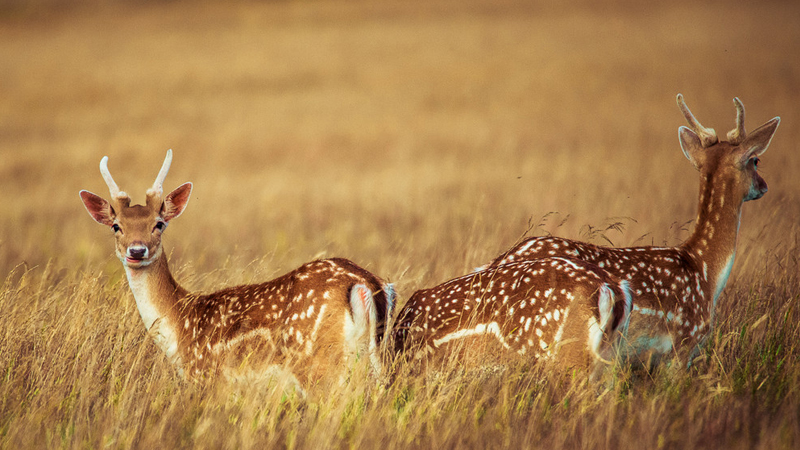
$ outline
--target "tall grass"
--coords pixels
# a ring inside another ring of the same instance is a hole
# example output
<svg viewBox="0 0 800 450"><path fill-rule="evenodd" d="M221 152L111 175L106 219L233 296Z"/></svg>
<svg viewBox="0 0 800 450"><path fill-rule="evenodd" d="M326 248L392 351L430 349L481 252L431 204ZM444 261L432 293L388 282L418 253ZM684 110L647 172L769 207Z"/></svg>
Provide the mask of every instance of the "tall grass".
<svg viewBox="0 0 800 450"><path fill-rule="evenodd" d="M755 280L736 283L725 298L732 307L725 308L707 349L691 370L665 366L650 374L617 371L613 385L591 386L583 374L560 376L546 366L514 365L504 370L474 369L451 363L438 373L419 374L410 366L400 366L394 383L384 387L369 379L355 379L339 389L303 399L281 389L266 391L205 380L190 382L181 380L145 334L124 283L91 273L60 273L51 267L38 272L13 273L0 294L3 333L0 437L5 448L109 447L118 448L153 446L223 448L382 446L390 448L519 447L675 447L794 448L800 437L797 409L800 404L798 355L797 270L783 272L773 281Z"/></svg>
<svg viewBox="0 0 800 450"><path fill-rule="evenodd" d="M572 2L556 6L541 2L438 1L430 2L90 2L68 7L0 6L0 275L0 447L9 448L265 448L381 447L386 448L796 448L800 443L800 358L796 338L800 333L798 142L800 66L800 7L787 2L644 5L633 2ZM702 122L723 133L734 125L732 97L742 98L750 130L777 114L784 120L759 168L771 189L763 199L744 205L736 264L717 308L717 322L701 356L689 370L667 365L647 374L618 370L610 384L592 387L581 374L557 375L544 364L485 370L451 364L435 375L402 363L392 385L357 379L332 392L301 399L290 392L180 379L146 334L112 247L112 234L86 216L76 193L82 188L106 195L96 164L105 153L120 187L141 203L168 147L176 156L165 189L192 180L196 187L186 212L169 227L163 240L177 278L190 290L206 290L272 278L318 256L343 256L396 283L402 297L466 272L499 254L523 235L553 233L603 244L676 244L691 232L697 198L697 176L679 150L675 131L683 120L673 100L679 91Z"/></svg>

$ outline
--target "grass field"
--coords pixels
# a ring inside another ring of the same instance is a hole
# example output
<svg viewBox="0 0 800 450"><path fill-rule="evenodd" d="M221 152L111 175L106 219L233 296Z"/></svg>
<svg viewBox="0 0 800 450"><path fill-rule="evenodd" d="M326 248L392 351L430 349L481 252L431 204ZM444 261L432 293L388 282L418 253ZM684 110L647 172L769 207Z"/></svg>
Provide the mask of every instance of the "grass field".
<svg viewBox="0 0 800 450"><path fill-rule="evenodd" d="M560 2L489 1L51 2L44 0L0 3L0 276L0 448L726 448L798 448L800 444L800 145L800 5L796 2ZM180 379L146 334L113 249L112 233L90 220L76 195L81 188L108 196L97 165L104 154L119 185L141 203L169 147L176 153L165 190L191 180L196 186L187 210L166 232L165 245L178 280L188 289L203 290L269 279L319 256L344 256L396 284L402 298L482 265L524 235L551 233L615 245L678 243L689 234L696 211L698 176L679 149L676 129L684 123L674 100L680 91L699 120L722 134L734 126L734 95L745 103L749 131L778 114L783 121L759 169L771 189L763 199L744 205L736 264L718 308L718 322L702 363L690 370L666 366L649 375L621 373L609 391L588 385L584 377L555 378L545 365L484 372L453 366L437 376L401 376L388 388L359 380L326 396L303 401L281 392L257 392Z"/></svg>

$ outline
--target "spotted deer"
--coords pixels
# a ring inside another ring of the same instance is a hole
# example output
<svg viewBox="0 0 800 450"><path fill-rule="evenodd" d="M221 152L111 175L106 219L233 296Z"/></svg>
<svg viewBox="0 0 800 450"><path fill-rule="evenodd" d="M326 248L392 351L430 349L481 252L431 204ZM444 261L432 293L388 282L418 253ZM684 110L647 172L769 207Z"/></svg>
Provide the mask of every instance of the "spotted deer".
<svg viewBox="0 0 800 450"><path fill-rule="evenodd" d="M625 332L631 306L628 283L617 279L595 265L574 259L556 257L532 261L512 262L453 279L435 287L418 291L408 301L399 314L394 330L397 353L408 352L416 359L442 359L449 355L486 362L492 354L533 359L554 358L560 366L587 368L594 373L615 358L615 346Z"/></svg>
<svg viewBox="0 0 800 450"><path fill-rule="evenodd" d="M675 356L689 364L712 327L717 301L728 280L734 261L743 202L761 198L767 191L767 184L758 173L759 156L767 149L781 119L776 117L749 134L745 132L743 103L737 98L733 99L737 112L736 127L727 134L727 141L720 141L713 129L702 126L691 112L680 94L676 97L678 105L690 125L679 127L679 140L683 153L700 173L699 207L694 231L684 243L676 247L655 247L609 248L557 237L537 237L524 240L492 261L487 267L500 267L508 263L560 256L575 258L593 263L614 275L629 282L634 300L626 347L632 362L640 362L649 367L667 355Z"/></svg>
<svg viewBox="0 0 800 450"><path fill-rule="evenodd" d="M161 240L167 226L185 210L193 185L187 182L164 196L162 186L172 160L170 149L152 187L146 191L146 205L131 205L131 198L117 186L108 169L106 156L100 163L101 173L110 190L110 202L84 189L80 194L83 204L93 219L113 230L116 242L116 253L124 267L128 282L146 329L180 374L193 377L203 373L222 371L223 375L235 378L270 377L276 374L286 374L302 388L324 379L331 380L344 376L343 369L356 358L366 359L378 375L382 369L378 351L386 321L393 307L394 295L392 286L366 270L345 259L335 258L311 262L266 283L231 287L207 294L189 292L178 284L170 271Z"/></svg>

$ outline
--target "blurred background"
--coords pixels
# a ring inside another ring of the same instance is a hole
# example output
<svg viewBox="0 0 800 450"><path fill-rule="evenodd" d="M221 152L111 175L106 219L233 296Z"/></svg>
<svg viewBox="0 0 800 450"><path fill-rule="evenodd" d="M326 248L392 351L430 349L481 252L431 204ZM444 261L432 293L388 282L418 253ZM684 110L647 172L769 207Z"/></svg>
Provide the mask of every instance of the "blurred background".
<svg viewBox="0 0 800 450"><path fill-rule="evenodd" d="M679 91L700 121L723 135L735 125L734 95L741 98L747 110L746 127L750 131L778 114L783 120L760 168L771 190L762 200L745 204L735 274L760 274L767 260L797 250L800 204L798 192L800 93L800 3L789 1L563 1L478 0L390 1L1 1L0 12L0 276L15 269L49 266L61 271L84 270L120 277L123 271L113 254L112 233L89 219L77 195L81 188L109 196L97 166L105 154L118 185L142 203L169 147L176 153L165 191L191 180L196 186L187 210L169 229L164 240L180 279L192 290L270 278L318 256L344 256L400 285L401 293L440 282L487 261L525 235L549 233L617 245L678 243L688 235L696 212L698 176L678 146L677 128L685 123L674 101Z"/></svg>

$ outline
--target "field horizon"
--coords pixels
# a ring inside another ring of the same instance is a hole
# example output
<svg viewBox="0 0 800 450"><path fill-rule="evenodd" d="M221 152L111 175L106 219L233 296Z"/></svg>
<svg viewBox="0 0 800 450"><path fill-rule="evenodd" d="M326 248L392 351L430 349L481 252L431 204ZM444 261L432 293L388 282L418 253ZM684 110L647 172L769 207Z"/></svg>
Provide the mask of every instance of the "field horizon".
<svg viewBox="0 0 800 450"><path fill-rule="evenodd" d="M800 5L790 2L691 2L571 1L561 4L523 0L345 1L56 2L25 0L0 4L0 190L3 208L0 214L0 370L0 448L354 448L665 448L786 449L800 447L800 159L797 154L800 137ZM163 244L178 282L197 292L269 280L318 257L345 257L396 285L403 303L417 289L431 287L483 265L524 237L551 234L612 246L677 245L691 233L697 211L698 175L679 149L677 129L685 123L674 99L679 92L700 121L723 135L735 126L734 96L744 101L748 131L779 115L782 122L759 167L770 192L743 206L735 265L716 310L717 322L697 364L688 370L667 364L648 374L617 368L612 386L592 386L583 374L557 375L547 364L515 363L498 371L450 364L438 374L419 374L402 364L392 385L358 378L323 395L302 399L288 392L181 379L146 334L114 249L112 233L89 218L77 194L82 189L109 196L97 166L104 155L119 186L141 204L169 148L175 155L165 191L191 180L195 187L186 211L166 231Z"/></svg>

